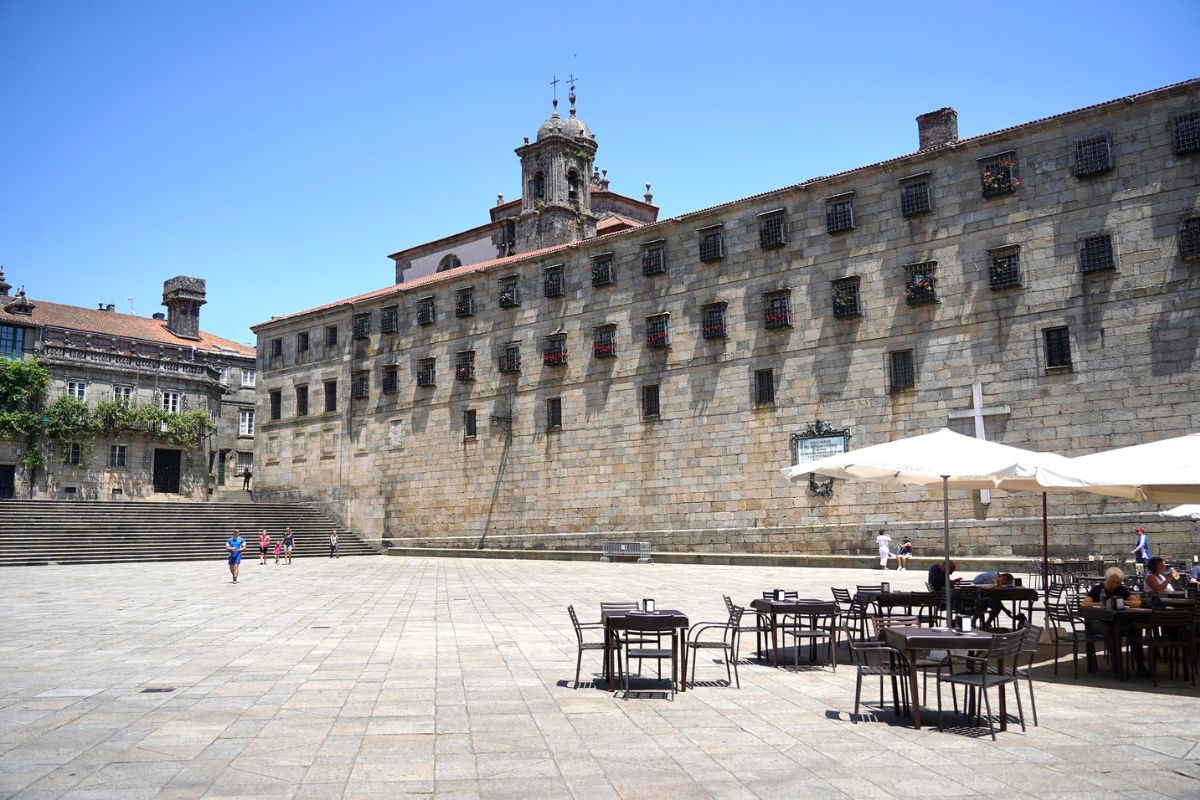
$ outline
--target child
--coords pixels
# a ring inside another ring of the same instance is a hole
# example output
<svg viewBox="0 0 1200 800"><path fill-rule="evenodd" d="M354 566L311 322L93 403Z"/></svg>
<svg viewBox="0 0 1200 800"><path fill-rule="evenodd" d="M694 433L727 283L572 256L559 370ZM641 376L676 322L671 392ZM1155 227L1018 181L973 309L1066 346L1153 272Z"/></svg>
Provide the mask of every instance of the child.
<svg viewBox="0 0 1200 800"><path fill-rule="evenodd" d="M281 551L281 543L277 541L275 544L274 552L274 556L275 564L278 565L280 561Z"/></svg>

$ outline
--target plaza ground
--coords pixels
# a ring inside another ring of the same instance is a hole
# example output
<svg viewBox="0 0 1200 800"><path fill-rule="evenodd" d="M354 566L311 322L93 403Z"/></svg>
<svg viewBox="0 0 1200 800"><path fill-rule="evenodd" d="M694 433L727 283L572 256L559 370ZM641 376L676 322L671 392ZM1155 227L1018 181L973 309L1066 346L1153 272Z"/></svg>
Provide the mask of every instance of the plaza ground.
<svg viewBox="0 0 1200 800"><path fill-rule="evenodd" d="M597 652L584 654L584 687L573 689L576 645L565 607L572 603L585 621L599 618L599 602L654 597L659 608L679 608L695 621L724 619L723 593L742 605L771 587L798 589L802 596L829 597L828 587L879 582L875 571L456 559L363 557L296 561L291 567L247 561L235 586L222 562L11 568L0 572L0 797L29 798L442 798L854 798L998 796L1006 800L1110 797L1149 800L1200 796L1200 693L1178 680L1115 682L1106 676L1073 680L1066 661L1055 679L1048 665L1035 671L1039 724L1023 734L1015 723L995 741L958 718L952 731L914 730L887 709L853 721L854 668L779 670L749 661L752 639L744 645L740 690L726 686L724 664L702 660L696 687L670 701L662 696L617 697L586 682L600 668ZM920 588L924 573L889 573L896 588Z"/></svg>

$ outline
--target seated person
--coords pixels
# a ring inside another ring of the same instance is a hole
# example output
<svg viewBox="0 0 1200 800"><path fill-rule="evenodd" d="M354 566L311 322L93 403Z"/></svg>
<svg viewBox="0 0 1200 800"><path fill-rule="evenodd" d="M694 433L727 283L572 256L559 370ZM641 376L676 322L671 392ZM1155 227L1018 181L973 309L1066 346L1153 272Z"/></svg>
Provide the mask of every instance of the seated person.
<svg viewBox="0 0 1200 800"><path fill-rule="evenodd" d="M1165 561L1162 557L1154 556L1147 562L1144 589L1151 592L1175 591L1175 585L1171 582L1179 579L1178 573L1172 568L1168 569Z"/></svg>
<svg viewBox="0 0 1200 800"><path fill-rule="evenodd" d="M905 537L895 555L898 562L898 571L906 571L908 568L908 563L913 551L912 543L909 538Z"/></svg>
<svg viewBox="0 0 1200 800"><path fill-rule="evenodd" d="M1023 614L1012 615L999 598L981 597L977 602L973 612L973 621L979 627L990 629L995 628L999 615L1003 613L1013 619L1017 623L1016 627L1023 627L1027 620ZM982 572L975 576L971 584L978 586L994 586L998 588L1012 587L1014 579L1012 573Z"/></svg>
<svg viewBox="0 0 1200 800"><path fill-rule="evenodd" d="M981 586L993 586L1000 588L1008 586L1012 586L1014 578L1011 573L981 572L972 579L973 584Z"/></svg>
<svg viewBox="0 0 1200 800"><path fill-rule="evenodd" d="M937 562L931 566L928 572L927 581L931 591L940 593L945 590L947 577L942 562ZM952 574L956 569L956 563L952 560L948 561L949 572Z"/></svg>
<svg viewBox="0 0 1200 800"><path fill-rule="evenodd" d="M1130 595L1129 589L1123 585L1125 574L1121 569L1114 566L1105 571L1105 582L1094 585L1082 598L1081 605L1086 607L1107 605L1111 599L1120 598L1127 601ZM1149 676L1149 672L1145 666L1141 630L1134 624L1123 629L1132 651L1139 676ZM1111 653L1115 652L1114 628L1113 624L1095 620L1085 620L1089 632L1098 633L1104 636L1107 650ZM1114 659L1114 669L1117 662Z"/></svg>
<svg viewBox="0 0 1200 800"><path fill-rule="evenodd" d="M1190 586L1200 585L1200 563L1197 563L1189 570L1187 584Z"/></svg>

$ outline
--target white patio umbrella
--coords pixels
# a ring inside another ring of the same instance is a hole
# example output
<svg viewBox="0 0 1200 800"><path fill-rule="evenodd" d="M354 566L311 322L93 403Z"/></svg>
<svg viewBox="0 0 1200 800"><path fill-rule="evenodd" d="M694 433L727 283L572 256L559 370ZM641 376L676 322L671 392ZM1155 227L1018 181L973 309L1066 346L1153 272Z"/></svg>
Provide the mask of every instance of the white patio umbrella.
<svg viewBox="0 0 1200 800"><path fill-rule="evenodd" d="M962 435L944 428L933 433L915 436L851 451L780 470L791 481L816 473L837 478L922 486L941 493L943 501L944 554L943 568L949 581L949 537L948 492L950 488L977 489L1042 490L1033 480L1039 465L1059 467L1067 459L1061 456L1036 452ZM951 612L951 592L946 591L947 620Z"/></svg>
<svg viewBox="0 0 1200 800"><path fill-rule="evenodd" d="M1177 518L1191 518L1196 520L1200 520L1200 504L1184 504L1165 510L1159 512L1160 515Z"/></svg>
<svg viewBox="0 0 1200 800"><path fill-rule="evenodd" d="M1039 466L1036 473L1036 483L1050 490L1073 489L1131 500L1160 503L1200 503L1200 432L1183 436L1134 446L1113 449L1071 459L1057 465Z"/></svg>

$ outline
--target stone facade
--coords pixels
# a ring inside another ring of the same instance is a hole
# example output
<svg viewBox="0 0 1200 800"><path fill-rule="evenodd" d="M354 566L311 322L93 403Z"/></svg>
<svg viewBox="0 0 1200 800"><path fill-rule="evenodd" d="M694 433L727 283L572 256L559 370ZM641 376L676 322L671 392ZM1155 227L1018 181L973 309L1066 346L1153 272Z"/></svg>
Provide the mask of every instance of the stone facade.
<svg viewBox="0 0 1200 800"><path fill-rule="evenodd" d="M259 487L268 494L316 501L366 539L571 549L606 536L650 538L661 548L823 552L872 547L868 529L884 524L931 548L940 532L940 504L917 490L895 491L870 483L836 483L831 497L783 480L777 470L792 463L792 437L819 422L850 430L852 449L947 426L969 433L973 384L981 384L983 404L1009 408L985 419L988 439L1072 456L1200 429L1200 260L1200 153L1187 147L1191 114L1200 111L1200 82L1194 81L960 141L947 108L923 122L922 151L627 231L414 281L256 326L260 355L278 338L284 347L260 383ZM1195 549L1190 523L1163 521L1148 507L1091 497L1050 497L1054 550L1127 552L1134 519L1146 526L1167 554ZM961 553L1034 553L1040 542L1040 496L959 493L951 501L955 548ZM302 332L314 339L326 325L339 328L338 346L298 364L291 348ZM564 291L547 298L547 277L561 266ZM332 380L337 404L328 412L314 403ZM308 386L309 414L295 413L295 387ZM270 393L278 392L278 419L267 420ZM472 300L469 316L455 313L466 291ZM390 307L398 324L380 325ZM423 302L437 313L419 320Z"/></svg>

